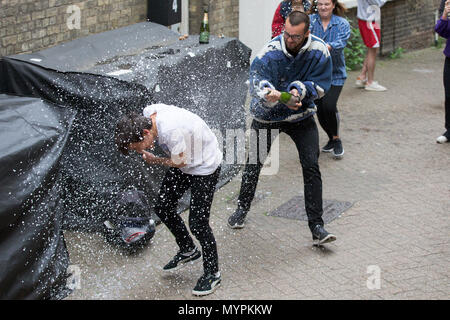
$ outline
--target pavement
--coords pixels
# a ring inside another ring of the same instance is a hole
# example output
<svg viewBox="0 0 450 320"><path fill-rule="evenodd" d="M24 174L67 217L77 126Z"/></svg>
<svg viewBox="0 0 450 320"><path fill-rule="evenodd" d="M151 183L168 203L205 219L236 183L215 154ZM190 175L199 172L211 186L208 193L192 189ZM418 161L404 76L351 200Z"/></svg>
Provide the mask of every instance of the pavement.
<svg viewBox="0 0 450 320"><path fill-rule="evenodd" d="M351 202L352 206L339 217L327 224L326 229L337 235L337 241L320 247L313 246L307 222L271 216L267 214L303 192L303 180L296 149L287 134L280 134L279 171L274 175L262 175L258 185L257 194L243 230L233 230L227 227L227 218L235 209L234 200L239 192L241 173L216 192L211 212L211 224L217 241L222 283L214 294L200 298L192 296L191 290L202 273L202 263L197 263L168 275L160 270L178 251L174 239L165 226L159 225L149 246L137 254L130 256L111 246L98 234L65 231L65 236L72 266L78 270L78 287L66 300L93 299L173 299L181 300L278 299L443 299L450 299L450 143L439 145L434 140L444 132L444 94L442 78L444 59L441 49L430 48L403 54L403 58L377 60L376 79L389 90L385 92L370 92L353 87L357 72L350 72L338 104L341 117L341 133L345 154L343 160L335 160L328 154L321 153L319 162L322 175L324 199ZM321 147L328 141L324 131L319 128ZM186 221L188 211L181 214Z"/></svg>

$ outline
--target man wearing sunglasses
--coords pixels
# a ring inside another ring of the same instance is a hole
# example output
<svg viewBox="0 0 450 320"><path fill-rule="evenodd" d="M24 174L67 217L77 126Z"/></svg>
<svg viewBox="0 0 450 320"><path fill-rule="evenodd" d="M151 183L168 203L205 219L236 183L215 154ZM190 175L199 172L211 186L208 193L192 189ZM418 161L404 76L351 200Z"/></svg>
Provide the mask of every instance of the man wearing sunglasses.
<svg viewBox="0 0 450 320"><path fill-rule="evenodd" d="M310 34L308 14L298 11L292 11L287 18L284 33L276 37L266 44L253 61L250 68L250 93L252 97L250 108L250 112L253 118L251 127L256 133L257 141L256 146L260 147L259 139L261 134L267 134L267 152L262 154L268 155L271 146L274 130L284 132L290 136L297 148L303 174L305 207L313 240L317 245L333 241L337 238L324 229L322 199L322 181L318 163L319 151L318 130L313 116L316 111L315 100L324 96L331 86L332 64L331 57L325 43L320 39ZM238 202L238 209L228 218L228 225L232 228L243 228L246 216L250 209L251 203L254 197L260 173L265 160L258 148L256 164L250 162L248 157L244 170ZM279 102L280 91L286 91L301 98L296 105L286 105Z"/></svg>

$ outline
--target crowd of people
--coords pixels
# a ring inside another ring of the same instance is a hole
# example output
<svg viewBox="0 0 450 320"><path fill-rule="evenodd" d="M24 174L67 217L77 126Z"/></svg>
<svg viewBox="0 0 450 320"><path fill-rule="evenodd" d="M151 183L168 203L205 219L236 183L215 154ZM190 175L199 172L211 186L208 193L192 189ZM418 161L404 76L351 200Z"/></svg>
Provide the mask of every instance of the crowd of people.
<svg viewBox="0 0 450 320"><path fill-rule="evenodd" d="M318 162L320 151L332 153L335 158L340 159L345 155L339 132L340 117L337 106L339 97L347 77L344 50L351 33L349 23L344 16L347 8L337 0L316 0L312 3L307 0L285 0L280 3L275 12L272 25L272 38L257 55L251 64L249 78L251 99L250 112L253 119L251 126L257 137L256 163L251 162L249 153L243 172L237 208L227 221L230 228L243 229L256 190L261 170L272 143L273 131L286 133L296 146L303 175L305 207L313 242L317 245L322 245L336 240L336 236L324 229L322 195L322 180ZM141 114L131 114L124 117L117 124L115 135L116 146L124 155L133 150L140 154L145 162L169 167L163 180L155 208L156 214L172 233L179 248L178 253L163 267L163 271L174 271L190 262L198 260L203 256L203 273L192 292L195 296L211 294L221 284L216 241L209 223L210 210L223 156L214 133L200 117L184 109L173 106L159 104L147 106ZM356 85L371 91L386 91L384 87L374 80L375 61L380 43L380 29L375 12L384 4L385 0L358 0L358 25L364 42L368 49L361 73L356 80ZM448 40L444 52L446 56L444 71L445 101L445 133L436 140L440 143L448 142L450 138L450 79L450 45ZM189 228L201 245L201 251L196 247L184 222L176 211L178 201L188 189L191 189L189 217ZM445 38L450 39L450 0L442 0L441 17L436 26L436 32ZM315 113L328 138L328 143L320 149L318 128L314 119ZM280 97L284 91L299 98L295 104L280 103ZM167 154L168 158L158 157L148 151L157 143ZM198 141L200 136L200 152L190 152L190 141ZM265 153L259 151L261 138L266 138Z"/></svg>

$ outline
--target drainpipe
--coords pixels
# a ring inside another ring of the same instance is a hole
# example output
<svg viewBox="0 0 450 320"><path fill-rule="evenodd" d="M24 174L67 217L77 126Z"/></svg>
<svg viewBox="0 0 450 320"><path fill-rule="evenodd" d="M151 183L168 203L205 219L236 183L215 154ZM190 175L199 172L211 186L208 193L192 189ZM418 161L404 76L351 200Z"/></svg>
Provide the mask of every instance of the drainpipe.
<svg viewBox="0 0 450 320"><path fill-rule="evenodd" d="M439 19L439 13L437 9L435 12L435 26L436 24ZM434 33L435 39L435 43L434 43L437 48L438 42L438 35L435 31Z"/></svg>

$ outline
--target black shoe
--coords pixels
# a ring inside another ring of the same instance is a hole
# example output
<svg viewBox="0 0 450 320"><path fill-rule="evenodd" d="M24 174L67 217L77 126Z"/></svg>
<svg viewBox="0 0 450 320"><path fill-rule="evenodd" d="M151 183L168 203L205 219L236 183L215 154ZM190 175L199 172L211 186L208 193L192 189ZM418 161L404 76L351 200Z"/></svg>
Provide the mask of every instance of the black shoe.
<svg viewBox="0 0 450 320"><path fill-rule="evenodd" d="M178 270L183 267L189 262L194 261L200 258L201 256L201 252L196 248L190 252L186 253L178 252L170 262L166 265L163 268L164 271L173 271Z"/></svg>
<svg viewBox="0 0 450 320"><path fill-rule="evenodd" d="M327 144L321 149L323 151L321 152L329 153L333 151L334 149L335 144L335 140L329 140Z"/></svg>
<svg viewBox="0 0 450 320"><path fill-rule="evenodd" d="M238 207L234 213L229 217L228 222L228 226L233 229L239 229L244 228L244 222L248 211Z"/></svg>
<svg viewBox="0 0 450 320"><path fill-rule="evenodd" d="M332 141L334 141L334 145L333 154L334 158L339 159L341 159L342 158L344 154L344 150L342 145L342 141L340 139L336 139Z"/></svg>
<svg viewBox="0 0 450 320"><path fill-rule="evenodd" d="M313 241L315 245L320 245L322 244L331 242L336 240L336 236L326 231L323 226L319 225L316 225L312 232Z"/></svg>
<svg viewBox="0 0 450 320"><path fill-rule="evenodd" d="M210 294L214 292L220 284L221 282L221 278L220 274L217 276L213 274L206 274L201 277L200 278L197 283L192 292L192 294L198 296L202 296Z"/></svg>

